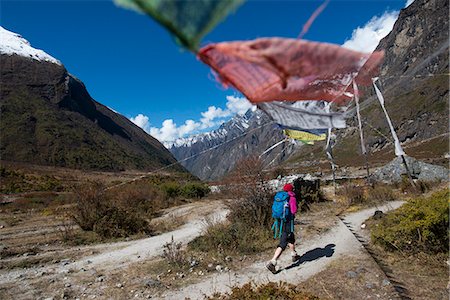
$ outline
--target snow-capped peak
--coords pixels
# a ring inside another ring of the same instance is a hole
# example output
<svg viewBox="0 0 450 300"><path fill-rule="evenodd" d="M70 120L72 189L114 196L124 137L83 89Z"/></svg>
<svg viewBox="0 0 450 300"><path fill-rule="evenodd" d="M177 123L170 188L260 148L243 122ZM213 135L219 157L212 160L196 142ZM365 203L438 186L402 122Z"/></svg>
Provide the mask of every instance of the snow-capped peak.
<svg viewBox="0 0 450 300"><path fill-rule="evenodd" d="M43 51L32 47L29 42L20 35L7 30L0 26L0 54L12 55L15 54L33 59L40 61L45 61L61 65L61 62L56 59Z"/></svg>

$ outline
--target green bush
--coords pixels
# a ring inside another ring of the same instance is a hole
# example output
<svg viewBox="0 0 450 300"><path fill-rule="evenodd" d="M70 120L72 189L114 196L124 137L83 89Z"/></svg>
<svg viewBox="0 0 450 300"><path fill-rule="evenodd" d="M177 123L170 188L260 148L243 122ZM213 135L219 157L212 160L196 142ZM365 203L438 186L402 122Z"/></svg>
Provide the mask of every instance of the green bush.
<svg viewBox="0 0 450 300"><path fill-rule="evenodd" d="M280 282L271 282L256 286L251 283L244 284L243 286L237 287L233 287L230 293L222 294L217 293L207 299L211 300L265 300L269 299L274 300L318 300L319 298L306 292L302 291L296 286L288 283Z"/></svg>
<svg viewBox="0 0 450 300"><path fill-rule="evenodd" d="M111 206L106 210L101 218L96 221L93 227L93 231L98 234L102 237L106 238L110 238L125 237L142 232L146 233L150 233L150 231L147 220L143 219L134 212L124 210L115 206Z"/></svg>
<svg viewBox="0 0 450 300"><path fill-rule="evenodd" d="M179 184L175 182L166 182L168 183L164 183L160 186L161 188L164 192L167 198L174 198L180 195L181 193L181 189Z"/></svg>
<svg viewBox="0 0 450 300"><path fill-rule="evenodd" d="M209 192L210 191L208 186L204 184L198 183L188 183L182 187L181 190L181 195L187 198L202 198L206 196Z"/></svg>
<svg viewBox="0 0 450 300"><path fill-rule="evenodd" d="M102 185L95 183L91 183L75 189L75 196L76 204L73 215L75 221L84 231L92 231L104 238L123 237L142 232L149 233L150 229L148 221L144 218L141 211L139 211L139 205L133 205L133 202L129 202L127 198L115 199L111 198L111 193L106 193Z"/></svg>
<svg viewBox="0 0 450 300"><path fill-rule="evenodd" d="M388 214L372 231L372 241L384 247L388 250L397 250L416 253L417 252L435 253L448 251L449 237L449 202L449 189L435 193L427 198L417 198L412 200L404 205L396 211Z"/></svg>

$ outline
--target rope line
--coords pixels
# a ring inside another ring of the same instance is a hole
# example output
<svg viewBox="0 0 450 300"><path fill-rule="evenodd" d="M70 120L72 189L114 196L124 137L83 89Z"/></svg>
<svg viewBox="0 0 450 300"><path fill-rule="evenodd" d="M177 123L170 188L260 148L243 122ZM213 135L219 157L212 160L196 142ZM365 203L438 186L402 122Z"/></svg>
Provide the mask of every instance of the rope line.
<svg viewBox="0 0 450 300"><path fill-rule="evenodd" d="M105 188L105 191L108 190L127 184L140 180L154 173L159 172L163 170L186 161L213 150L238 139L250 133L262 128L266 126L275 123L272 121L270 121L248 131L231 139L207 149L203 150L200 152L171 164L165 166L155 170L150 171L143 175L137 177L131 180L126 182L122 182L118 184Z"/></svg>

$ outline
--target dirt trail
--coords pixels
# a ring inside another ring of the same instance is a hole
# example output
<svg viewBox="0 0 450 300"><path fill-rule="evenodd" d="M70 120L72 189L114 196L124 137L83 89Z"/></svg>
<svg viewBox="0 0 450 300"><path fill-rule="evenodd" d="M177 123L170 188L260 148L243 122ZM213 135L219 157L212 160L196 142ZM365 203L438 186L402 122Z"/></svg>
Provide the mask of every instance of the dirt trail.
<svg viewBox="0 0 450 300"><path fill-rule="evenodd" d="M205 295L211 295L216 292L228 292L231 286L238 285L242 285L248 282L260 283L284 281L294 284L303 281L325 269L330 263L343 257L366 255L361 245L342 222L338 222L337 225L327 232L313 240L300 242L297 248L297 252L302 255L300 261L294 264L290 260L290 255L285 253L281 258L279 265L285 267L280 270L278 274L272 275L265 267L266 261L257 262L250 266L239 271L239 273L233 272L223 273L211 276L199 283L188 286L175 291L171 291L161 295L160 299L183 299L186 297L193 299L201 299ZM360 225L367 219L378 209L384 212L400 207L404 202L400 201L394 201L382 206L372 208L349 214L345 218L346 221L352 224L354 228L360 228Z"/></svg>
<svg viewBox="0 0 450 300"><path fill-rule="evenodd" d="M180 206L172 209L168 209L166 214L159 218L160 220L174 216L181 216L186 218L186 224L175 230L167 233L143 239L130 241L109 243L66 249L59 251L52 252L51 255L63 254L68 254L76 249L79 254L95 252L97 254L82 257L72 262L67 258L63 264L57 263L38 267L5 271L0 270L0 285L12 282L18 278L29 277L33 278L37 274L47 273L58 274L65 274L82 269L93 269L106 271L123 267L131 263L147 260L162 254L164 244L171 241L172 236L178 242L180 241L185 244L196 237L201 234L206 219L213 219L219 221L225 219L227 212L221 201L215 200L209 202L201 201ZM43 253L35 256L37 258L40 256L47 256L48 253ZM17 258L12 258L12 260L17 260Z"/></svg>
<svg viewBox="0 0 450 300"><path fill-rule="evenodd" d="M176 241L186 244L200 234L205 223L205 218L210 218L220 221L225 219L227 212L219 202L214 202L206 204L204 203L200 206L197 204L192 204L180 207L169 214L182 215L189 215L190 220L184 225L176 230L148 238L134 241L111 244L117 250L107 251L94 256L90 256L66 266L69 268L78 269L82 267L86 267L107 270L125 266L127 264L148 259L162 254L163 250L162 246L171 241L172 237Z"/></svg>

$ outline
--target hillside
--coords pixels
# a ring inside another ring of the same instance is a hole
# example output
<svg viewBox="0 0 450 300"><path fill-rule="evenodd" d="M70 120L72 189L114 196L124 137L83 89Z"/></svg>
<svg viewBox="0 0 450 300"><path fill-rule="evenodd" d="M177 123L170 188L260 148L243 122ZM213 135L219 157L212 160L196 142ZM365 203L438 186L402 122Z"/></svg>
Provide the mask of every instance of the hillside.
<svg viewBox="0 0 450 300"><path fill-rule="evenodd" d="M448 161L444 157L448 150L448 99L449 95L448 74L448 50L449 44L448 19L448 1L440 0L417 0L401 11L392 31L380 41L377 50L385 50L385 59L381 67L380 86L384 95L386 108L391 118L400 141L403 145L407 154L419 158L435 163L448 165ZM372 88L370 88L362 99L361 109L366 145L370 150L370 162L376 164L388 161L394 157L390 131L383 112ZM347 129L335 131L338 137L334 152L337 163L342 166L363 165L364 161L360 147L354 108L350 110L354 118L349 120ZM301 150L288 161L301 165L310 154ZM315 156L324 151L319 145L310 150Z"/></svg>
<svg viewBox="0 0 450 300"><path fill-rule="evenodd" d="M83 83L68 72L60 62L42 51L31 47L28 42L18 35L1 28L0 90L0 110L1 114L0 125L1 137L0 154L3 161L27 162L35 164L85 169L114 171L135 169L140 170L154 170L175 163L175 159L163 145L123 116L92 99ZM185 172L184 168L177 164L170 169Z"/></svg>
<svg viewBox="0 0 450 300"><path fill-rule="evenodd" d="M269 118L266 114L259 110L254 111L250 109L243 116L237 115L214 131L189 138L181 139L174 142L169 148L176 158L193 174L204 180L212 180L219 179L233 169L237 162L252 155L256 156L260 156L265 166L270 167L276 166L292 153L300 146L292 143L284 143L273 150L266 153L263 152L284 138L283 134Z"/></svg>

